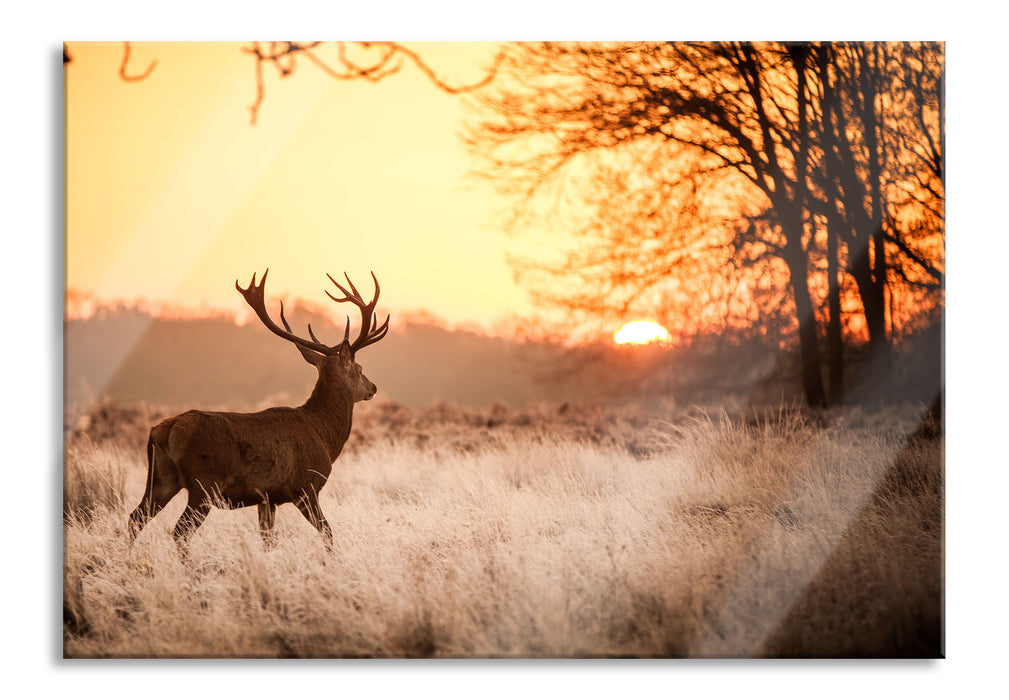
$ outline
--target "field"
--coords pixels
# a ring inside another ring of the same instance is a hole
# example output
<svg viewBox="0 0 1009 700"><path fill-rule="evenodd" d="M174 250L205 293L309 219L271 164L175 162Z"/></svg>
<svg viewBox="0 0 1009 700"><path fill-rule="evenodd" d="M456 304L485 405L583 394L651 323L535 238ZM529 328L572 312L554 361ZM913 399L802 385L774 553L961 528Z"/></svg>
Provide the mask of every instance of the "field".
<svg viewBox="0 0 1009 700"><path fill-rule="evenodd" d="M852 408L815 415L788 407L743 416L553 404L522 411L499 405L480 411L443 404L417 410L390 403L359 404L352 435L320 499L337 536L332 553L292 505L277 512L278 544L265 551L257 533L255 509L215 510L192 541L188 560L180 560L169 531L183 508L181 495L148 526L131 549L125 541L125 520L144 490L146 431L168 410L106 403L64 437L64 656L73 657L936 657L944 655L943 511L944 440L918 404L872 410Z"/></svg>

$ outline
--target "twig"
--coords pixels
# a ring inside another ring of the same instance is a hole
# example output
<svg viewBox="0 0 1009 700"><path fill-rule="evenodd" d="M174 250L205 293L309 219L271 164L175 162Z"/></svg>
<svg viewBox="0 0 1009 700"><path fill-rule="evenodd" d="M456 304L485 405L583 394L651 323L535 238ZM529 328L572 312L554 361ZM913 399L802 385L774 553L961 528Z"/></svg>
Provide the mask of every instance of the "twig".
<svg viewBox="0 0 1009 700"><path fill-rule="evenodd" d="M150 75L157 63L157 59L153 59L147 69L142 73L138 75L128 75L126 71L131 52L131 47L130 42L124 40L124 50L123 59L119 71L120 78L124 81L129 82L136 82L144 80Z"/></svg>

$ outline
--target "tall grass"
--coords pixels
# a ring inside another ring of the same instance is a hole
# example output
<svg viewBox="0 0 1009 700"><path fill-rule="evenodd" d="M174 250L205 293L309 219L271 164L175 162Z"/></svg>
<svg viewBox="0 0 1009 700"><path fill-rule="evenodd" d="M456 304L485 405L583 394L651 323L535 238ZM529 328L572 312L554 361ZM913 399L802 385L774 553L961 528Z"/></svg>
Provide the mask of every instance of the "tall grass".
<svg viewBox="0 0 1009 700"><path fill-rule="evenodd" d="M97 511L110 507L117 508L125 494L125 482L128 469L123 448L113 443L96 444L86 434L65 447L65 463L71 467L65 470L63 518L68 521L88 521Z"/></svg>
<svg viewBox="0 0 1009 700"><path fill-rule="evenodd" d="M912 410L888 415L837 414L825 428L790 410L754 421L701 416L680 422L646 422L632 415L597 415L598 432L583 418L498 412L497 424L445 412L436 419L377 407L354 428L364 435L340 458L320 500L337 536L332 552L292 506L277 510L278 546L264 551L257 533L254 510L214 511L192 541L188 560L180 560L169 533L184 504L177 497L129 549L123 536L126 517L141 495L145 473L135 453L108 468L124 470L125 480L79 516L73 509L65 523L65 655L71 657L253 657L930 656L942 654L942 439L907 439L918 415ZM103 446L85 442L66 453L67 479L90 479L74 473L107 462Z"/></svg>

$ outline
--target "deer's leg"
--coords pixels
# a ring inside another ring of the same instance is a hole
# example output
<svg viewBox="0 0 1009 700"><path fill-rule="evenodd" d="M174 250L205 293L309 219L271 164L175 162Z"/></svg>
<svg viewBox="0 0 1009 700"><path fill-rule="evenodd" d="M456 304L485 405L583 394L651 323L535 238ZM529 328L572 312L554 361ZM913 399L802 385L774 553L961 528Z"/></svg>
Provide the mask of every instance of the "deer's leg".
<svg viewBox="0 0 1009 700"><path fill-rule="evenodd" d="M205 520L211 508L211 503L200 495L195 498L191 495L186 507L175 526L173 535L180 552L185 556L188 551L188 541Z"/></svg>
<svg viewBox="0 0 1009 700"><path fill-rule="evenodd" d="M268 501L264 501L258 505L259 527L260 534L264 542L264 545L268 550L274 546L276 541L273 529L275 519L276 505Z"/></svg>
<svg viewBox="0 0 1009 700"><path fill-rule="evenodd" d="M156 498L148 492L146 492L140 503L130 515L128 523L128 537L130 544L134 541L141 531L152 518L160 512L171 499L174 493L166 498Z"/></svg>
<svg viewBox="0 0 1009 700"><path fill-rule="evenodd" d="M295 504L307 520L321 533L328 548L332 549L333 537L331 528L324 515L318 502L317 494L313 490L303 492L300 498L295 501Z"/></svg>

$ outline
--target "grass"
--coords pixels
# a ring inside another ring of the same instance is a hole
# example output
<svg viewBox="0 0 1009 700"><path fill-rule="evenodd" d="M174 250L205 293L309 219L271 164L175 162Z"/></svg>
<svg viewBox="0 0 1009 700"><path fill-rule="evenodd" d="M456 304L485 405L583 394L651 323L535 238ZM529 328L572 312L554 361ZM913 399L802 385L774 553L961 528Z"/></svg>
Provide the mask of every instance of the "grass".
<svg viewBox="0 0 1009 700"><path fill-rule="evenodd" d="M178 496L129 549L124 536L125 520L144 488L143 443L100 441L71 436L66 451L64 654L68 657L537 657L941 656L942 650L943 441L940 435L910 437L920 415L914 406L869 415L853 409L818 422L791 410L751 419L699 416L657 422L635 412L544 407L523 413L497 407L481 413L444 406L418 411L382 404L361 410L351 439L320 499L337 536L332 553L293 506L277 511L278 546L262 549L253 509L214 511L192 541L189 561L180 562L169 531L184 506Z"/></svg>

